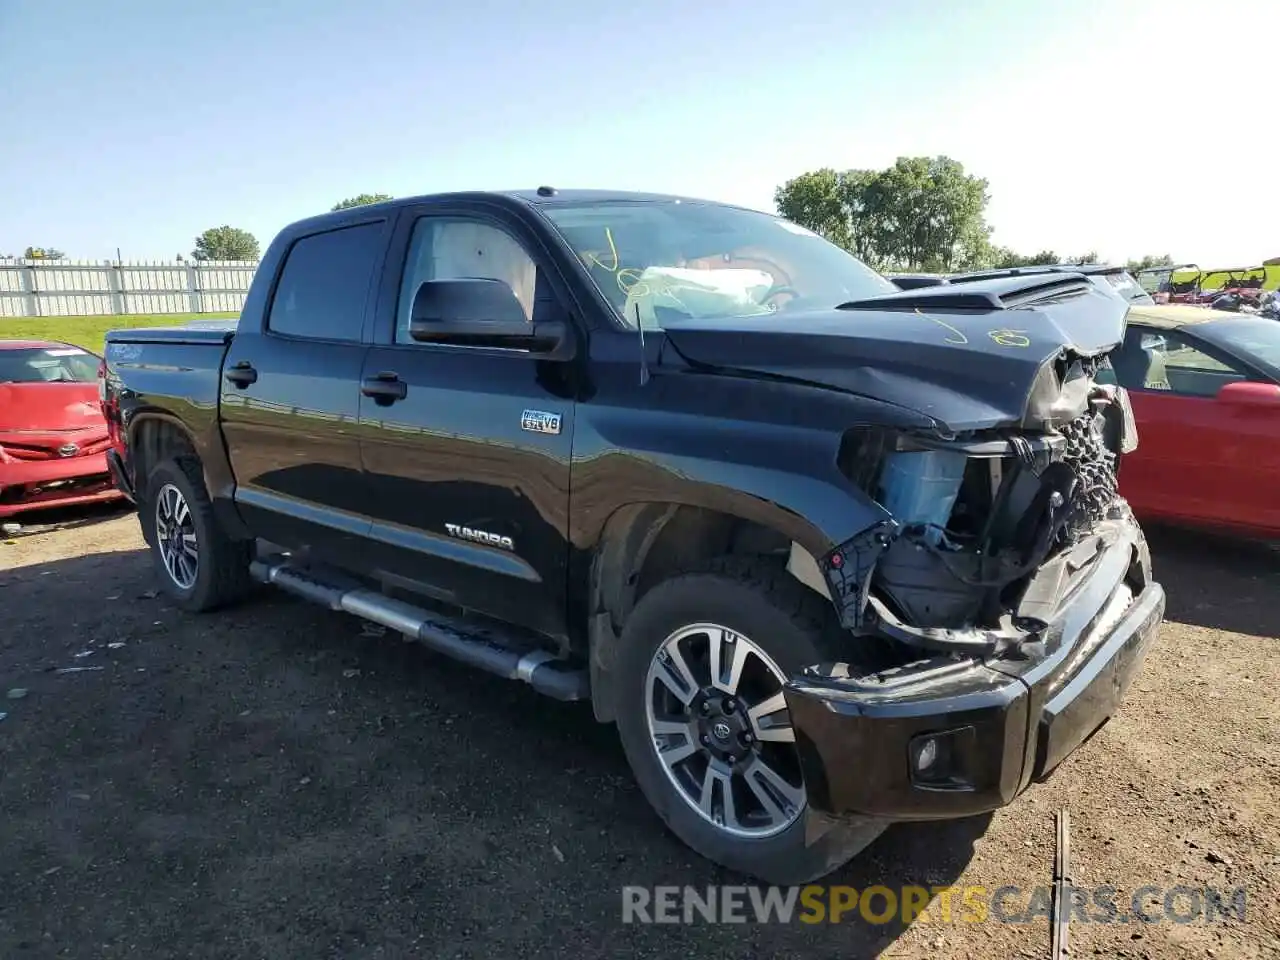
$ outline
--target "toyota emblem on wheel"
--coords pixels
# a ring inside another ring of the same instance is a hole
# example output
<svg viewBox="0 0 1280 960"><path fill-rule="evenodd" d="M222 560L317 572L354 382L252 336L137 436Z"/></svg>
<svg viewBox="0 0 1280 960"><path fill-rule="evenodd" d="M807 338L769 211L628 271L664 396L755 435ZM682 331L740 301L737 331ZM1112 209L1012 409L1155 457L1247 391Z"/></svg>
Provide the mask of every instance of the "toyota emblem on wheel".
<svg viewBox="0 0 1280 960"><path fill-rule="evenodd" d="M731 734L731 730L728 724L723 721L719 721L714 724L712 731L715 737L719 740L723 741L728 739Z"/></svg>

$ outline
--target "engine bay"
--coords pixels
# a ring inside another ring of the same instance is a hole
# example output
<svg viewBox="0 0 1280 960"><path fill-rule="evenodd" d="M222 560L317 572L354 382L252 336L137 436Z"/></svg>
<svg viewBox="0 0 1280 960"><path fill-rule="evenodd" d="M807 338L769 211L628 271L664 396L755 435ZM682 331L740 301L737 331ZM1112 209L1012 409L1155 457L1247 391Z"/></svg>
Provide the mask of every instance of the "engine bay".
<svg viewBox="0 0 1280 960"><path fill-rule="evenodd" d="M1058 389L1043 391L1039 423L1023 428L920 437L873 426L851 430L841 451L841 469L893 517L860 543L827 559L828 580L841 583L846 600L863 606L844 618L846 626L876 633L915 648L995 653L1042 629L1062 599L1066 573L1045 569L1055 557L1066 555L1128 513L1117 489L1120 455L1136 447L1136 434L1125 391L1093 380L1098 362L1077 359L1048 368Z"/></svg>

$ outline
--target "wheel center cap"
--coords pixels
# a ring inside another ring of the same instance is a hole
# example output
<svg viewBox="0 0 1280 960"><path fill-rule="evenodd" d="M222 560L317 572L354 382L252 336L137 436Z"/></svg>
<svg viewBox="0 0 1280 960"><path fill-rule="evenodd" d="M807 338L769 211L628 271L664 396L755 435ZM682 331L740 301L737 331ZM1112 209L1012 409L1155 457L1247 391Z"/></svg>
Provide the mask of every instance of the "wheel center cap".
<svg viewBox="0 0 1280 960"><path fill-rule="evenodd" d="M722 720L713 723L711 731L714 737L723 742L728 740L732 733L731 726L726 722Z"/></svg>

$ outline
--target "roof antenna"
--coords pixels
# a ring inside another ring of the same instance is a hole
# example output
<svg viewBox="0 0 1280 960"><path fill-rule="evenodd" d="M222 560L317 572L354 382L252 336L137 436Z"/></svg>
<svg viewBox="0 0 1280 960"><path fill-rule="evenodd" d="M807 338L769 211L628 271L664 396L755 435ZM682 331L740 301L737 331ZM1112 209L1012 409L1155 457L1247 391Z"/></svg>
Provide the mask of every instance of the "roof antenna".
<svg viewBox="0 0 1280 960"><path fill-rule="evenodd" d="M640 355L640 385L643 386L649 381L649 372L647 362L647 352L645 348L644 330L639 308L638 300L635 304L635 314L639 333Z"/></svg>

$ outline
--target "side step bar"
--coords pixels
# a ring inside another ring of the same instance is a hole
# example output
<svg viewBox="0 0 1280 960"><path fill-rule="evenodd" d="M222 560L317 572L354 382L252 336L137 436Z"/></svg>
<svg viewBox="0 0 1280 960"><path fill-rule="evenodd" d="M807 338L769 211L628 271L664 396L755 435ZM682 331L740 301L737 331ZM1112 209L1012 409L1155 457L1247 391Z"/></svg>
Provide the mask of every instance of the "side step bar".
<svg viewBox="0 0 1280 960"><path fill-rule="evenodd" d="M297 568L282 560L257 560L251 564L250 573L255 580L280 587L289 592L335 611L343 611L382 625L421 642L434 651L501 677L526 682L541 693L563 702L589 699L589 679L586 669L575 667L546 650L520 651L503 645L495 638L478 636L474 627L461 621L386 596L376 591L323 579L314 572Z"/></svg>

